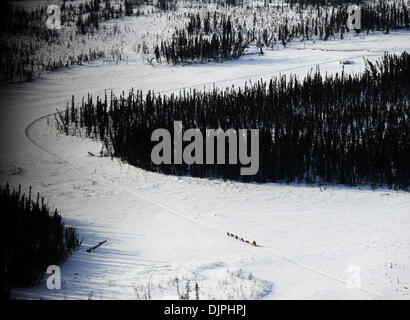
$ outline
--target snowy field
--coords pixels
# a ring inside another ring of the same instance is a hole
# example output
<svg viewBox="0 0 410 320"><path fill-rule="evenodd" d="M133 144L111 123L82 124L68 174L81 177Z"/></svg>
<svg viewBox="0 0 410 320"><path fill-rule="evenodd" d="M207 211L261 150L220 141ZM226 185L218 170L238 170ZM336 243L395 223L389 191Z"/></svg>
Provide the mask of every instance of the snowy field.
<svg viewBox="0 0 410 320"><path fill-rule="evenodd" d="M358 72L364 68L364 57L374 61L385 52L399 52L410 49L410 32L392 32L388 35L348 36L342 40L291 43L286 49L266 50L264 56L250 53L235 61L172 67L163 65L156 67L143 63L137 56L119 64L104 64L100 61L47 74L33 82L1 87L0 131L1 137L0 180L15 185L31 186L61 211L66 223L76 226L84 239L82 247L62 265L62 290L49 291L44 283L30 288L18 288L13 291L14 298L33 299L178 299L178 292L195 297L195 283L199 284L199 299L410 299L410 193L382 189L354 188L272 184L250 184L154 174L107 158L89 157L88 152L98 153L101 148L99 143L84 139L57 135L52 117L44 117L64 107L74 94L77 102L89 92L94 96L103 94L104 90L127 91L132 87L164 93L177 92L183 89L241 86L247 82L290 73L302 76L317 66L329 73L342 72L341 60L351 60L351 64L345 66L345 72ZM226 236L226 232L232 232L258 244L255 248ZM360 287L350 287L351 270L359 270ZM92 254L84 250L104 240L109 240Z"/></svg>

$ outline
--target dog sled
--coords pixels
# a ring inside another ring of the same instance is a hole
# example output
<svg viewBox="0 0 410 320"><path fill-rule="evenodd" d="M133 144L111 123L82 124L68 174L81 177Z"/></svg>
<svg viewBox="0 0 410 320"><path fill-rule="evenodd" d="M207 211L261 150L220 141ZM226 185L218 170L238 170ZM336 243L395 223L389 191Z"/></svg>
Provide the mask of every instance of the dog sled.
<svg viewBox="0 0 410 320"><path fill-rule="evenodd" d="M239 236L229 232L227 232L227 234L228 236L245 243L249 244L254 247L257 247L256 241L253 241L251 242L241 237L239 237Z"/></svg>

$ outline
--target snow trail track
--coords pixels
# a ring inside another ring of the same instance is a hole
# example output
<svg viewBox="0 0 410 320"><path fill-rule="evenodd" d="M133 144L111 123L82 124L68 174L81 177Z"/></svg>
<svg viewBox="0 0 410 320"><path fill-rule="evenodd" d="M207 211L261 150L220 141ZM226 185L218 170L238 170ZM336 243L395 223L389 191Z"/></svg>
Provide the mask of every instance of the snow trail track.
<svg viewBox="0 0 410 320"><path fill-rule="evenodd" d="M88 174L65 159L57 154L49 150L38 142L33 139L30 135L30 131L33 126L40 121L56 115L58 113L51 113L35 120L30 123L25 130L26 137L35 145L51 156L52 156L63 162L64 165L73 170L76 171L84 177L92 180L96 180L115 189L123 191L157 206L192 223L201 225L225 240L226 240L226 232L211 225L202 222L187 216L170 207L142 195L132 190L125 188L103 178ZM340 283L346 286L351 286L352 284L345 280L332 275L320 270L299 262L282 254L270 251L262 247L251 248L243 243L235 243L233 240L232 244L237 246L241 245L248 250L252 250L253 255L268 257L275 259L280 259L286 262L294 265L323 277L325 277ZM383 295L371 291L359 286L359 290L375 298L383 298ZM262 252L253 252L257 250Z"/></svg>
<svg viewBox="0 0 410 320"><path fill-rule="evenodd" d="M353 64L345 67L345 73L357 72L363 69L363 56L376 59L384 49L396 52L410 47L410 37L402 35L367 36L367 43L360 47L345 41L341 49L333 51L323 51L312 48L269 51L262 57L246 56L237 61L220 64L202 64L171 68L146 66L137 61L127 64L101 66L97 63L46 74L44 79L5 88L7 99L0 109L0 123L4 142L10 145L0 157L0 172L2 179L14 185L32 186L61 210L67 223L77 226L86 239L85 247L108 238L108 243L92 254L77 251L63 266L63 292L49 292L44 285L16 290L17 298L52 299L58 298L87 299L91 291L105 299L135 298L134 289L151 278L163 287L171 287L169 279L189 273L199 273L200 286L212 298L228 298L233 296L216 294L224 287L209 288L206 282L226 281L220 277L222 271L242 268L272 285L263 287L254 295L246 295L245 298L277 299L302 298L349 299L410 298L406 288L410 282L410 249L408 209L410 202L408 194L384 190L376 191L331 187L323 192L310 186L262 185L246 184L152 174L109 159L86 157L87 151L98 152L97 143L90 140L63 136L56 137L46 123L56 108L62 108L72 94L78 99L90 92L94 97L112 89L115 94L131 87L163 93L177 92L184 89L241 86L245 81L292 73L301 77L317 65L330 73L341 72L340 60L353 59ZM361 266L363 273L362 289L348 290L345 268L352 264ZM238 234L262 245L255 248L227 237L226 232ZM154 298L175 298L175 290L171 293L159 294ZM340 42L333 41L322 45L334 49Z"/></svg>

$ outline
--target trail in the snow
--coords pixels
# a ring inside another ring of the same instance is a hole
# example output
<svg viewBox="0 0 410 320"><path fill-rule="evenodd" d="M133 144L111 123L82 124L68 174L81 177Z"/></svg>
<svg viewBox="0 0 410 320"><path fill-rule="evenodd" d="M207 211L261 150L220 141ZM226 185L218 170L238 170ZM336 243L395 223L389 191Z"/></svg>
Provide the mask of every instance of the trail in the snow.
<svg viewBox="0 0 410 320"><path fill-rule="evenodd" d="M43 120L56 115L56 112L35 119L25 128L25 135L30 142L48 154L59 160L67 167L79 173L83 177L108 185L117 190L120 190L154 205L166 211L193 223L201 226L214 233L219 237L224 238L224 240L229 241L226 236L226 230L222 230L216 227L197 220L186 215L170 207L127 188L118 185L106 179L95 175L91 175L54 152L42 145L31 137L30 132L31 128L37 123ZM263 247L259 247L255 248L236 241L234 245L241 246L247 250L253 255L266 258L268 257L275 260L279 259L283 261L326 278L333 280L341 284L348 286L350 282L313 267L303 264L280 253L271 251ZM186 89L196 88L240 80L249 80L257 78L260 79L269 76L273 76L272 72L255 74L211 82L205 82L183 87L160 91L161 94L166 93L175 92ZM290 68L284 68L273 73L288 73L292 71L300 70L308 67L312 67L337 62L341 59L329 59L319 63L311 64ZM356 288L369 295L379 298L384 298L381 294L376 293L363 288ZM356 54L344 59L353 59L365 56ZM379 55L376 53L372 54L366 54L366 56L374 56Z"/></svg>
<svg viewBox="0 0 410 320"><path fill-rule="evenodd" d="M218 84L240 80L245 80L260 79L264 77L273 76L273 73L274 72L269 72L261 74L261 73L243 76L210 82L205 82L183 87L176 88L164 90L158 92L159 94L170 93L186 89L190 89ZM274 73L279 74L284 73L288 73L292 71L302 70L308 67L312 67L319 66L325 64L339 62L340 58L338 59L329 59L319 63L309 64L291 68L285 68L275 71ZM365 57L365 55L355 55L342 59L347 60L358 58ZM380 53L375 52L372 54L366 54L367 57L372 56L380 56ZM365 50L358 50L362 52ZM304 48L299 50L305 50ZM298 50L297 48L293 50ZM308 50L313 50L312 48Z"/></svg>
<svg viewBox="0 0 410 320"><path fill-rule="evenodd" d="M170 207L127 188L118 185L106 179L88 173L74 165L54 152L48 149L35 140L30 135L30 130L35 124L49 117L56 115L56 113L52 113L41 117L31 122L25 130L25 134L28 140L48 154L59 160L69 168L77 172L87 179L90 179L112 187L117 190L120 190L152 204L197 225L204 227L218 236L227 240L226 232L214 226L202 222L192 218ZM269 251L262 247L255 247L248 246L240 242L232 242L238 246L240 245L254 255L266 258L278 259L314 273L323 277L330 279L347 286L351 285L348 281L332 275L326 272L299 262L280 253ZM373 292L363 288L356 288L365 293L378 298L384 298L381 294Z"/></svg>

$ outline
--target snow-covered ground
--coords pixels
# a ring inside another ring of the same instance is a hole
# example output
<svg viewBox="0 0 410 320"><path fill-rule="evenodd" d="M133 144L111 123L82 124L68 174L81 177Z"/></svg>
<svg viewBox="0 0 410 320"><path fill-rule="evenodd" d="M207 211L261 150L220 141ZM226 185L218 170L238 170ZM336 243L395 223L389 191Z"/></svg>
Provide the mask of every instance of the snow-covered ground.
<svg viewBox="0 0 410 320"><path fill-rule="evenodd" d="M210 88L214 85L224 87L290 73L302 76L317 65L329 73L341 72L340 60L351 60L353 64L345 65L345 73L363 70L365 56L373 61L385 51L398 52L410 49L410 32L393 32L388 35L379 34L335 40L291 44L285 49L264 51L266 55L248 54L235 61L172 67L164 66L153 67L136 58L117 65L103 65L100 61L47 74L33 82L1 87L0 130L1 143L0 180L15 185L32 186L61 211L66 223L75 225L84 239L82 247L62 265L62 290L49 291L44 283L30 288L18 288L13 291L14 298L35 299L115 299L176 298L190 289L190 297L195 298L195 284L199 283L199 298L252 299L370 299L387 298L410 299L410 193L387 190L372 191L367 188L324 187L274 184L249 184L155 174L107 158L89 157L88 152L99 153L100 144L91 140L58 135L53 125L53 117L43 117L63 108L74 94L77 101L89 93L102 95L105 90L126 91L132 87L166 93L188 88ZM228 237L225 232L231 232L259 244L256 248ZM351 287L352 271L359 271L361 287ZM109 241L91 254L84 250L103 240Z"/></svg>

